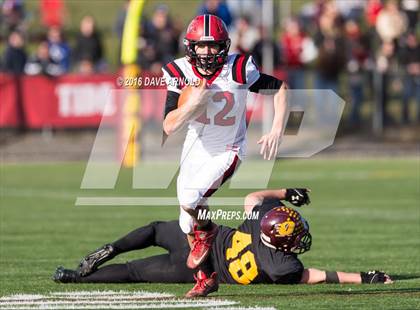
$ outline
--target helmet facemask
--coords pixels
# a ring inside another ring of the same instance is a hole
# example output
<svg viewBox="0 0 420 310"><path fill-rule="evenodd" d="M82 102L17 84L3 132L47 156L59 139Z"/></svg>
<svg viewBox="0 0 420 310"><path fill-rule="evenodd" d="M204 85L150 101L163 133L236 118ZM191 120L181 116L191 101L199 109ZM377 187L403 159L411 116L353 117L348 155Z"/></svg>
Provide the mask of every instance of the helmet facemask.
<svg viewBox="0 0 420 310"><path fill-rule="evenodd" d="M295 239L295 242L296 246L294 246L291 250L292 253L298 254L302 254L305 252L310 250L312 242L312 237L310 233L309 232L305 232L305 233Z"/></svg>
<svg viewBox="0 0 420 310"><path fill-rule="evenodd" d="M294 241L294 245L291 249L291 252L297 254L301 254L307 251L309 251L312 243L312 237L310 233L309 232L309 226L307 222L304 218L301 218L304 227L302 231L295 237Z"/></svg>
<svg viewBox="0 0 420 310"><path fill-rule="evenodd" d="M230 39L223 41L193 41L184 39L184 43L186 52L186 56L188 60L193 66L198 67L204 70L209 70L218 69L222 67L226 62L228 56L228 52L230 47ZM197 54L195 49L197 44L204 42L213 43L219 45L219 51L215 54L206 54L208 55Z"/></svg>

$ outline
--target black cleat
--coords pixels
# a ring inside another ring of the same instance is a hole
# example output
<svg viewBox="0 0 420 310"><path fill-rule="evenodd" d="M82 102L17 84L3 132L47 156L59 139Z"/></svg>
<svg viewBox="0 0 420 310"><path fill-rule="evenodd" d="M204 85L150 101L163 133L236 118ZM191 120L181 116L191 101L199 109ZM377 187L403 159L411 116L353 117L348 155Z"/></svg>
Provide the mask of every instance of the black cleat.
<svg viewBox="0 0 420 310"><path fill-rule="evenodd" d="M78 274L83 277L88 275L95 271L102 264L116 256L114 248L111 244L107 244L102 247L91 253L82 259L77 270Z"/></svg>
<svg viewBox="0 0 420 310"><path fill-rule="evenodd" d="M54 281L58 283L74 283L79 281L77 281L78 277L78 273L75 270L65 269L61 266L58 266L52 278L53 280Z"/></svg>
<svg viewBox="0 0 420 310"><path fill-rule="evenodd" d="M374 271L363 272L359 273L361 274L362 283L373 284L378 283L382 283L386 284L393 283L393 282L389 275L382 271L372 270Z"/></svg>

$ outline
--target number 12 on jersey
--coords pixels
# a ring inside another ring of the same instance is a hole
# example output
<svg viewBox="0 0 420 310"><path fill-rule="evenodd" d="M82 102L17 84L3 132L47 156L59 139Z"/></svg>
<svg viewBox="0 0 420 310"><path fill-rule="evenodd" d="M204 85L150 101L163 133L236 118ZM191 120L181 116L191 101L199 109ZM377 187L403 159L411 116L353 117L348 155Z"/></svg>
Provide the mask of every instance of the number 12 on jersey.
<svg viewBox="0 0 420 310"><path fill-rule="evenodd" d="M225 101L225 105L214 117L214 125L223 126L231 126L235 124L236 117L234 116L226 117L227 114L233 109L234 105L234 95L226 90L222 92L216 92L212 97L213 102L220 102ZM199 122L205 124L210 124L211 122L210 117L209 119L205 111L200 117L195 120Z"/></svg>

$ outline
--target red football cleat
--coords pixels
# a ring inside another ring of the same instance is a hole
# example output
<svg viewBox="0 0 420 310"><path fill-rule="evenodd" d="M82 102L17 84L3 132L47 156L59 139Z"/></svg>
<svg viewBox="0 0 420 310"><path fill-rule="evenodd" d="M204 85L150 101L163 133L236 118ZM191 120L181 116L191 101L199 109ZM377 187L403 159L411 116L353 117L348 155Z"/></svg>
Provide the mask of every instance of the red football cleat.
<svg viewBox="0 0 420 310"><path fill-rule="evenodd" d="M218 281L217 273L215 272L212 273L209 278L207 277L205 273L200 270L199 270L195 276L194 274L194 279L196 280L196 284L190 291L186 293L185 297L190 298L200 297L204 297L213 292L217 291L219 286Z"/></svg>
<svg viewBox="0 0 420 310"><path fill-rule="evenodd" d="M216 224L212 223L212 229L208 231L203 231L197 230L197 225L194 226L194 231L195 237L193 241L193 246L191 250L187 259L187 266L192 269L197 268L207 257L209 255L213 240L214 240L217 234L218 228Z"/></svg>

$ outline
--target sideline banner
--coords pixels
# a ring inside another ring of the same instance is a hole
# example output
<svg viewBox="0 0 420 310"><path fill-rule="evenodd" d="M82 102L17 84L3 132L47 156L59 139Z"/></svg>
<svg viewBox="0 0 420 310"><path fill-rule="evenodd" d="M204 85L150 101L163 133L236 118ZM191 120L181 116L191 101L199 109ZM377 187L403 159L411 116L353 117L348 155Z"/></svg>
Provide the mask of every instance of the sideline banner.
<svg viewBox="0 0 420 310"><path fill-rule="evenodd" d="M7 75L0 72L0 127L20 127L22 120L22 113L19 113L19 78L12 75Z"/></svg>
<svg viewBox="0 0 420 310"><path fill-rule="evenodd" d="M22 97L25 114L26 126L30 128L35 128L50 127L57 128L80 127L97 127L100 123L103 114L105 122L114 122L117 111L117 103L111 94L113 89L115 89L115 75L96 75L83 77L79 75L68 75L57 78L50 78L42 76L25 76L22 80Z"/></svg>
<svg viewBox="0 0 420 310"><path fill-rule="evenodd" d="M97 128L100 124L103 116L104 124L116 125L120 120L120 109L124 96L120 96L117 90L131 89L133 84L138 84L142 103L142 108L139 116L143 123L151 122L158 124L162 123L166 92L162 77L143 70L139 78L125 78L117 74L83 75L70 74L55 78L44 76L15 76L8 74L0 73L0 128L9 128L24 127L32 129L37 129L46 127L57 128ZM248 100L247 115L249 119L252 111L254 121L261 121L263 100L250 93Z"/></svg>

